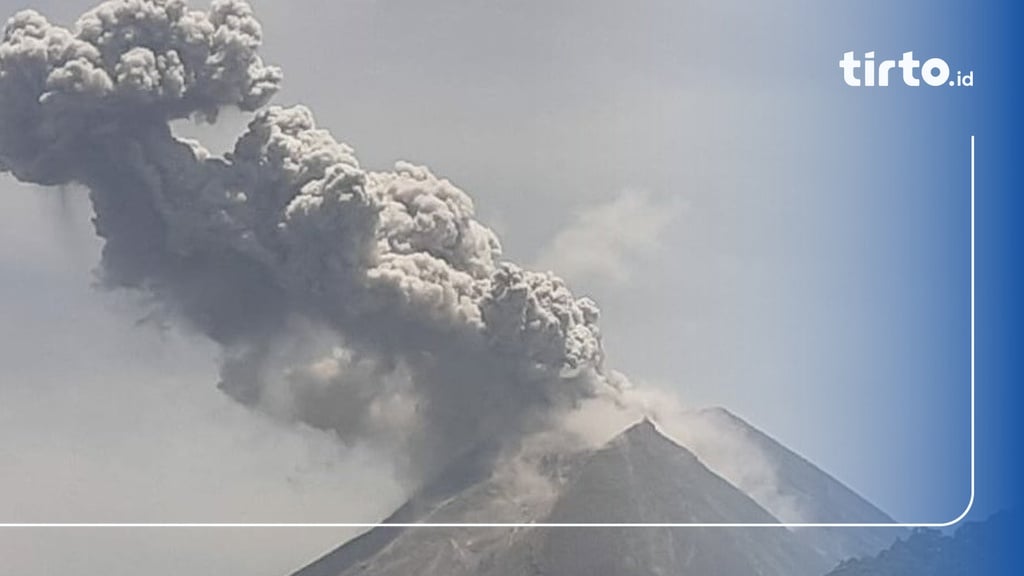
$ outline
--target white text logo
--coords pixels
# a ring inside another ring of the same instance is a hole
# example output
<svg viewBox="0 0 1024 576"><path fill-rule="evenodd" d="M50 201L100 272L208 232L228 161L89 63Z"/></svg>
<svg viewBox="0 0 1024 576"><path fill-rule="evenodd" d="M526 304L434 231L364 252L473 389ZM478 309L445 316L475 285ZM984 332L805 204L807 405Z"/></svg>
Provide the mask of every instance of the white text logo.
<svg viewBox="0 0 1024 576"><path fill-rule="evenodd" d="M843 71L843 77L846 84L853 87L865 86L870 87L876 86L883 87L889 86L891 74L897 76L906 86L917 87L923 83L931 87L945 86L953 86L969 87L973 86L973 71L964 72L957 70L954 78L949 65L943 58L932 58L922 61L915 59L912 51L904 52L900 60L882 60L876 64L874 51L866 52L862 59L856 59L854 51L847 51L839 62L839 66ZM893 71L899 67L898 73Z"/></svg>

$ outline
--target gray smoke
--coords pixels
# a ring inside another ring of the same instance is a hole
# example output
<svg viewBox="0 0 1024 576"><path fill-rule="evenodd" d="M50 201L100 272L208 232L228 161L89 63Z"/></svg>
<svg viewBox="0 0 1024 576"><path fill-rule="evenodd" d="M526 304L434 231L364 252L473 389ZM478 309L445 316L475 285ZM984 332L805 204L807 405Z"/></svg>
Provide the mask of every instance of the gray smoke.
<svg viewBox="0 0 1024 576"><path fill-rule="evenodd" d="M352 149L317 127L308 108L266 107L281 82L281 72L260 60L261 26L242 0L215 0L208 11L189 10L181 0L111 0L84 14L70 30L53 25L35 11L22 11L7 21L0 46L0 167L22 181L45 185L82 184L90 191L96 233L105 240L99 272L104 286L148 292L162 313L173 315L217 342L223 349L220 388L240 402L335 432L346 442L378 442L405 456L416 475L426 474L479 443L516 437L554 412L591 397L616 396L623 381L603 371L597 307L588 298L575 298L560 278L503 262L496 234L476 220L470 196L424 167L399 162L391 173L362 169ZM230 153L215 158L198 143L174 137L169 122L184 118L213 121L224 106L256 113Z"/></svg>

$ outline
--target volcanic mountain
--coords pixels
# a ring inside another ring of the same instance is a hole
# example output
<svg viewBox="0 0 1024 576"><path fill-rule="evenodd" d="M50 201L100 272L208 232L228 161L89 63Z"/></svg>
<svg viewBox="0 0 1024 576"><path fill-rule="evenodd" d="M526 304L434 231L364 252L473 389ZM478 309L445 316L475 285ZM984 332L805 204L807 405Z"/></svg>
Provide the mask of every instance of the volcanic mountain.
<svg viewBox="0 0 1024 576"><path fill-rule="evenodd" d="M885 524L895 521L855 492L805 459L737 416L722 408L709 408L691 412L679 418L672 428L672 437L693 452L704 464L755 500L784 523L812 523ZM879 530L840 528L800 529L803 538L827 558L843 559L872 555L885 548L899 537L909 535L906 530L890 528Z"/></svg>
<svg viewBox="0 0 1024 576"><path fill-rule="evenodd" d="M878 552L902 534L891 529L793 530L782 527L566 527L532 526L410 528L385 525L392 523L512 523L527 524L702 523L777 523L781 520L764 505L712 469L693 452L663 435L652 423L644 419L599 448L568 455L551 453L520 467L508 466L489 472L458 464L376 527L299 570L293 576L400 576L426 574L449 576L617 576L706 575L810 576L822 574L849 556ZM709 438L720 437L723 447L735 450L742 444L778 465L773 499L757 493L763 502L792 501L832 522L853 520L887 522L892 520L831 477L724 410L694 412L691 417L719 426L697 443L703 452L714 453Z"/></svg>

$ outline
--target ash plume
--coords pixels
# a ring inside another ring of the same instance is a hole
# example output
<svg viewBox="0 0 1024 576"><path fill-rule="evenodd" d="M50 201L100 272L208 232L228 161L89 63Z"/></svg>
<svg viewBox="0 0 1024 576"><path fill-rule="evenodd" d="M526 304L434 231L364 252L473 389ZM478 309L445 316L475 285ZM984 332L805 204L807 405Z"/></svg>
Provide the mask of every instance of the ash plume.
<svg viewBox="0 0 1024 576"><path fill-rule="evenodd" d="M0 169L25 182L51 186L78 183L89 189L96 233L105 241L98 273L104 287L149 293L161 312L176 317L219 344L223 351L220 387L237 401L334 432L345 442L377 442L400 453L413 476L429 474L480 440L515 438L553 412L589 398L616 397L624 381L604 371L597 308L589 299L575 297L560 278L503 261L496 234L475 219L473 202L466 193L424 167L399 162L391 172L362 169L352 149L317 127L308 108L267 106L283 75L257 55L263 33L248 4L240 0L215 0L207 11L190 10L179 0L111 0L84 14L70 30L52 24L36 12L24 10L7 21L0 46ZM225 106L255 113L230 153L215 157L198 143L174 137L169 122L183 117L212 122Z"/></svg>

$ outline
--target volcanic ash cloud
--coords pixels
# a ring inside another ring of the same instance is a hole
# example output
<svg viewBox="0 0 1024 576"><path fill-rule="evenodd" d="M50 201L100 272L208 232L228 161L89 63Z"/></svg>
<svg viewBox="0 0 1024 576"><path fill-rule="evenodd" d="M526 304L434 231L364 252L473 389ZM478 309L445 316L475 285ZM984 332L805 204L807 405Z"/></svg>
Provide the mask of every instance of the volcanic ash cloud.
<svg viewBox="0 0 1024 576"><path fill-rule="evenodd" d="M352 149L317 127L308 108L266 107L282 80L281 70L263 63L258 53L263 33L248 4L239 0L216 0L208 11L191 10L178 0L114 0L85 13L70 30L56 26L34 11L22 11L7 21L0 46L0 167L22 181L51 186L78 182L90 190L96 233L105 241L99 273L106 287L138 290L152 295L163 313L174 315L223 347L220 387L238 401L335 432L346 442L369 442L395 449L415 476L427 473L481 442L515 438L560 408L594 397L616 398L622 382L604 371L597 308L591 300L575 297L558 276L526 270L503 260L496 234L476 220L469 195L424 167L399 162L390 173L363 170ZM198 143L174 137L168 123L182 117L213 121L225 106L255 113L231 153L216 158Z"/></svg>

